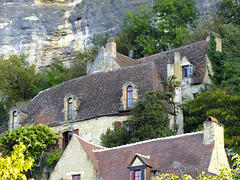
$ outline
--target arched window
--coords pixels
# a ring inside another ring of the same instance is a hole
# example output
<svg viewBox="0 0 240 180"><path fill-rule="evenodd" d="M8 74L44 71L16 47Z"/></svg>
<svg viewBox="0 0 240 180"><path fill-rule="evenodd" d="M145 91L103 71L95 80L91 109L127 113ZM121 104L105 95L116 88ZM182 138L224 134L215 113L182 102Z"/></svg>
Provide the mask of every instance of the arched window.
<svg viewBox="0 0 240 180"><path fill-rule="evenodd" d="M131 109L133 106L133 88L130 84L127 88L127 95L126 99L127 109Z"/></svg>
<svg viewBox="0 0 240 180"><path fill-rule="evenodd" d="M72 119L73 117L73 100L74 99L70 98L68 100L68 119Z"/></svg>
<svg viewBox="0 0 240 180"><path fill-rule="evenodd" d="M16 129L17 127L18 120L17 111L13 111L12 116L12 129Z"/></svg>

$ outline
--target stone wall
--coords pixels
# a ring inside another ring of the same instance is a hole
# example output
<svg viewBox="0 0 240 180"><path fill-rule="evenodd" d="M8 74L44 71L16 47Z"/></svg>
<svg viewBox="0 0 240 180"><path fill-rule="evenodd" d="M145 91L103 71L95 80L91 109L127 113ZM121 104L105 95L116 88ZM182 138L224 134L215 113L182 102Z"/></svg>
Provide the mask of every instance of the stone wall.
<svg viewBox="0 0 240 180"><path fill-rule="evenodd" d="M73 136L73 137L63 154L61 158L58 162L54 169L55 170L51 173L50 180L56 180L60 179L67 180L72 180L72 175L81 174L81 179L92 180L96 180L100 179L100 178L94 166L84 150L75 136Z"/></svg>
<svg viewBox="0 0 240 180"><path fill-rule="evenodd" d="M152 4L152 0L102 0L104 1L96 0L56 0L54 1L50 0L45 3L41 0L1 0L0 5L0 55L5 55L6 57L11 54L24 53L29 55L28 59L30 63L34 63L38 68L49 65L54 59L58 58L64 62L68 62L73 57L72 52L83 49L84 47L89 46L90 38L96 33L110 32L111 34L115 34L121 21L122 17L124 17L126 11L134 11L136 7L147 3ZM195 0L198 8L202 17L207 15L211 12L215 12L216 8L215 5L221 0Z"/></svg>
<svg viewBox="0 0 240 180"><path fill-rule="evenodd" d="M61 135L60 136L60 140L59 141L61 147L62 139L61 141L62 136L62 132L63 133L67 131L72 131L76 129L78 129L79 135L81 137L87 141L91 142L95 144L100 145L100 135L103 133L105 133L108 127L113 127L112 124L113 122L118 121L126 121L128 117L129 116L113 116L109 117L106 116L102 117L91 119L89 120L76 122L71 124L66 122L66 123L59 126L53 127L51 127L51 130L57 134Z"/></svg>

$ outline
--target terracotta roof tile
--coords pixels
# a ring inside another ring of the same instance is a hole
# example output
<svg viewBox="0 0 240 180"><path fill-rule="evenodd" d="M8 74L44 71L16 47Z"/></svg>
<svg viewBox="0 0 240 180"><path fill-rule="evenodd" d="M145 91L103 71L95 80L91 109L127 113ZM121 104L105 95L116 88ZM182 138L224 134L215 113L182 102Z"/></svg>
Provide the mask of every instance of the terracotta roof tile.
<svg viewBox="0 0 240 180"><path fill-rule="evenodd" d="M176 136L164 138L156 139L138 143L122 146L105 150L98 150L94 151L96 158L98 162L102 178L105 180L109 180L116 179L114 180L129 179L130 172L127 168L129 164L137 152L138 153L146 156L150 155L150 158L152 169L160 171L161 173L165 173L174 161L177 161L181 163L187 164L201 170L207 171L210 161L214 144L203 144L203 132L197 132L199 133L194 133Z"/></svg>

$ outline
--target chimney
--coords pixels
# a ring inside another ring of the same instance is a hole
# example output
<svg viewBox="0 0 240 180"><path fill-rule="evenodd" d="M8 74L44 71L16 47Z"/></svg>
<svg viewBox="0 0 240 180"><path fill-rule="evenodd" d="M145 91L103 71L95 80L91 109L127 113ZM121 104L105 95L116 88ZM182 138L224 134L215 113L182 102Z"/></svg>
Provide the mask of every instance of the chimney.
<svg viewBox="0 0 240 180"><path fill-rule="evenodd" d="M173 62L168 59L167 66L167 77L169 77L173 75L174 75L174 70L173 69L174 65L173 67Z"/></svg>
<svg viewBox="0 0 240 180"><path fill-rule="evenodd" d="M204 123L204 142L205 144L209 144L214 142L224 146L224 130L223 125L218 122L216 118L210 116L209 115L207 119Z"/></svg>
<svg viewBox="0 0 240 180"><path fill-rule="evenodd" d="M116 54L116 44L113 38L110 38L107 44L106 45L106 52L111 52L115 54Z"/></svg>
<svg viewBox="0 0 240 180"><path fill-rule="evenodd" d="M180 81L181 81L181 76L182 76L181 72L180 57L180 53L179 52L175 52L174 55L174 75L175 75L177 79L175 80Z"/></svg>

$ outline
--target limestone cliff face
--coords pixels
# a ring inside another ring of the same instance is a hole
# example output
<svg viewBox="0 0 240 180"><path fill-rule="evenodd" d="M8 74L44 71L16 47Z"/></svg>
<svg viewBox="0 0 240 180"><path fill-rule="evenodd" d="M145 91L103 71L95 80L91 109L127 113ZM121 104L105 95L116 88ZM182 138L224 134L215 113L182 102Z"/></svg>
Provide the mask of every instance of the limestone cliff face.
<svg viewBox="0 0 240 180"><path fill-rule="evenodd" d="M136 7L147 3L152 4L152 0L1 0L0 5L0 55L8 56L9 54L24 53L29 55L28 59L30 63L34 63L38 67L46 66L50 64L52 60L57 58L63 61L67 61L72 58L72 51L80 50L89 45L90 41L89 39L96 33L109 32L113 34L117 31L120 22L126 11L134 11ZM202 16L206 15L210 12L214 12L216 3L221 0L196 0L197 6L200 10Z"/></svg>

